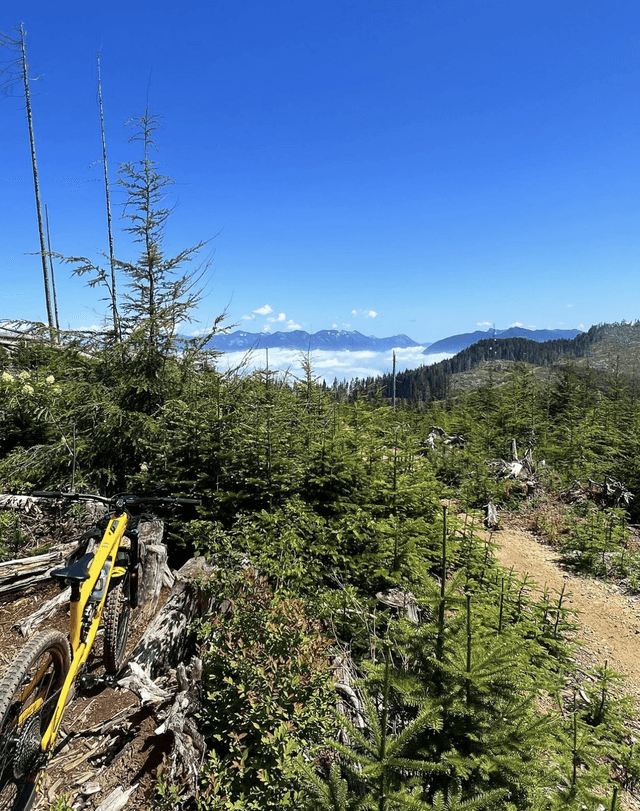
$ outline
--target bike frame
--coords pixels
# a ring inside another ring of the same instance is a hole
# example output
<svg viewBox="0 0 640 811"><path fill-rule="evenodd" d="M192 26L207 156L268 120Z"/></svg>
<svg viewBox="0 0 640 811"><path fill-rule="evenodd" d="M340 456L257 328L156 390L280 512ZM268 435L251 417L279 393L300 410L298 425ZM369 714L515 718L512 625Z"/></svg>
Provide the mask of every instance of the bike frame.
<svg viewBox="0 0 640 811"><path fill-rule="evenodd" d="M80 585L73 585L70 606L70 627L71 663L58 699L54 713L48 727L41 740L41 749L44 754L52 747L59 731L66 705L79 670L89 657L95 640L108 592L108 588L116 567L116 557L127 526L129 515L123 510L122 514L110 517L108 526L88 570L88 578ZM86 607L107 560L112 561L102 597L96 606L94 615L88 628L83 635L83 618ZM29 714L35 711L32 704L24 713Z"/></svg>
<svg viewBox="0 0 640 811"><path fill-rule="evenodd" d="M138 608L138 576L139 550L137 529L126 531L131 517L126 505L149 503L172 505L185 504L200 505L201 499L146 496L139 497L128 494L121 494L109 498L96 495L56 491L34 491L34 497L61 498L76 501L94 500L109 505L112 511L96 553L87 553L75 563L52 572L52 576L71 585L69 642L71 649L71 660L50 721L40 740L40 749L44 760L50 754L60 729L66 706L71 698L74 684L91 652L109 593L109 587L113 579L123 577L128 573L128 592L126 596L130 608ZM33 692L39 689L52 662L45 661L21 695L21 703L25 703ZM48 700L41 696L25 708L17 720L17 726L24 724ZM93 594L104 567L109 562L102 594L98 600ZM130 541L126 555L118 556L125 533ZM37 767L39 776L44 764ZM91 611L86 610L91 601ZM38 782L37 778L28 782Z"/></svg>

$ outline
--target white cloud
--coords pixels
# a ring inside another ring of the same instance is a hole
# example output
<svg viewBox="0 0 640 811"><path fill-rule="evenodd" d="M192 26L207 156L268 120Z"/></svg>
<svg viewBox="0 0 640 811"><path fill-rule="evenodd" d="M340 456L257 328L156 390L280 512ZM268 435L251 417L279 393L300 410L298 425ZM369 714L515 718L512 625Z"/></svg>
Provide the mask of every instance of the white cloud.
<svg viewBox="0 0 640 811"><path fill-rule="evenodd" d="M393 351L376 352L371 350L357 351L347 351L316 350L311 353L312 368L318 376L331 384L336 376L340 381L356 378L374 377L392 372ZM422 365L428 365L453 355L445 353L428 356L423 355L424 346L395 348L397 371L416 368ZM275 370L279 369L282 375L288 374L301 375L301 358L305 353L292 349L270 348L269 353L269 363L271 368ZM238 366L242 360L246 361L244 368L249 372L264 367L264 353L229 352L222 355L219 360L221 371ZM298 328L297 324L290 328Z"/></svg>
<svg viewBox="0 0 640 811"><path fill-rule="evenodd" d="M100 332L104 330L104 326L96 325L94 324L89 326L83 326L77 327L78 330L84 332ZM14 322L5 322L5 326L8 328L14 327ZM19 326L20 322L15 322L15 325Z"/></svg>
<svg viewBox="0 0 640 811"><path fill-rule="evenodd" d="M251 315L243 315L241 316L242 320L248 320L246 321L255 320L256 316L253 314Z"/></svg>
<svg viewBox="0 0 640 811"><path fill-rule="evenodd" d="M436 353L423 356L422 364L427 365L432 365L438 363L443 360L453 357L455 355L452 353ZM405 368L411 368L410 366Z"/></svg>
<svg viewBox="0 0 640 811"><path fill-rule="evenodd" d="M298 330L302 329L302 327L292 319L289 319L286 325L286 329L289 330Z"/></svg>
<svg viewBox="0 0 640 811"><path fill-rule="evenodd" d="M330 328L335 329L339 328L337 327L339 326L335 323L332 323L332 327Z"/></svg>
<svg viewBox="0 0 640 811"><path fill-rule="evenodd" d="M378 313L376 311L372 310L364 310L363 312L366 318L373 318L377 317Z"/></svg>
<svg viewBox="0 0 640 811"><path fill-rule="evenodd" d="M523 324L520 322L514 322L510 324L510 327L523 327Z"/></svg>
<svg viewBox="0 0 640 811"><path fill-rule="evenodd" d="M357 315L357 311L356 309L352 309L351 314L352 315L354 316Z"/></svg>
<svg viewBox="0 0 640 811"><path fill-rule="evenodd" d="M490 327L491 326L491 322L485 321L483 322L477 322L477 326L479 327L486 326Z"/></svg>
<svg viewBox="0 0 640 811"><path fill-rule="evenodd" d="M573 304L567 304L566 307L568 308L572 308L573 306Z"/></svg>
<svg viewBox="0 0 640 811"><path fill-rule="evenodd" d="M284 313L280 313L276 316L270 317L267 320L272 323L278 322L282 322L286 320L286 314Z"/></svg>
<svg viewBox="0 0 640 811"><path fill-rule="evenodd" d="M273 312L273 308L268 304L266 304L261 307L253 310L253 313L259 315L268 315Z"/></svg>
<svg viewBox="0 0 640 811"><path fill-rule="evenodd" d="M265 332L269 332L271 328L269 324L265 324L263 327L262 331Z"/></svg>

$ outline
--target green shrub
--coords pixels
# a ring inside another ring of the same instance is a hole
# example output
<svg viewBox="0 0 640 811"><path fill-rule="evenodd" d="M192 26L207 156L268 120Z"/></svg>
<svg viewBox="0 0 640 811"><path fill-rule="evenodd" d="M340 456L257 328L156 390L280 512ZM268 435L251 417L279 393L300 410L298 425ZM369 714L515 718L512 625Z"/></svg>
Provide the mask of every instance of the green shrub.
<svg viewBox="0 0 640 811"><path fill-rule="evenodd" d="M199 635L202 646L204 700L203 721L210 752L202 774L203 786L199 807L207 811L256 810L297 808L303 780L296 759L329 735L333 725L331 710L333 694L326 642L315 622L308 619L302 602L285 594L271 592L264 579L250 571L223 576L214 588L226 597L219 611L199 624Z"/></svg>

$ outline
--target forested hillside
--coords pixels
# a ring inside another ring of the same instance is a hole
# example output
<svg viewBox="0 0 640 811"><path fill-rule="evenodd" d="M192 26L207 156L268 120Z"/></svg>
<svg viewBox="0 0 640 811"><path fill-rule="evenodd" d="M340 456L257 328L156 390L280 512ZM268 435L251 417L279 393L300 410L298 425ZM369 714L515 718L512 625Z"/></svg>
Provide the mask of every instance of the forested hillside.
<svg viewBox="0 0 640 811"><path fill-rule="evenodd" d="M203 496L203 506L186 522L168 517L172 554L178 559L187 547L215 557L221 568L211 588L232 607L201 622L197 630L205 668L202 722L209 753L201 775L200 809L377 808L595 809L600 800L613 809L612 775L631 786L640 770L625 730L626 709L608 688L611 673L594 674L590 693L571 688L585 680L575 674L567 632L573 621L557 595L536 603L520 579L500 569L487 545L469 532L454 532L457 512L473 513L490 499L505 509L525 502L525 486L498 476L489 462L509 456L512 438L546 463L537 499L582 479L615 476L637 493L640 410L635 383L623 376L569 366L542 382L525 366L516 366L504 384L486 386L416 409L406 403L393 410L385 397L349 400L316 384L310 365L305 378L287 386L274 371L222 378L210 358L151 345L134 337L91 351L32 343L2 357L0 379L0 479L5 492L26 493L38 488L75 488L111 493L119 491ZM357 669L362 707L348 720L333 713L332 665L348 656ZM376 595L392 589L412 594L422 620L417 625L382 607ZM625 514L604 509L593 515L591 537L599 540ZM15 518L3 513L0 540L8 556L15 554ZM426 441L435 424L459 442ZM179 808L180 786L158 788ZM624 531L607 535L610 552L624 542ZM639 565L626 551L626 572Z"/></svg>
<svg viewBox="0 0 640 811"><path fill-rule="evenodd" d="M597 345L607 336L625 336L628 332L638 333L637 324L624 325L596 325L572 339L563 339L540 342L520 337L481 340L459 352L455 356L433 364L402 372L396 376L396 397L413 402L445 398L451 388L451 377L473 369L486 362L506 361L532 364L539 366L550 366L566 360L574 360L591 357ZM393 397L393 375L385 375L378 378L369 378L340 386L336 383L335 388L364 392L380 390L386 397Z"/></svg>

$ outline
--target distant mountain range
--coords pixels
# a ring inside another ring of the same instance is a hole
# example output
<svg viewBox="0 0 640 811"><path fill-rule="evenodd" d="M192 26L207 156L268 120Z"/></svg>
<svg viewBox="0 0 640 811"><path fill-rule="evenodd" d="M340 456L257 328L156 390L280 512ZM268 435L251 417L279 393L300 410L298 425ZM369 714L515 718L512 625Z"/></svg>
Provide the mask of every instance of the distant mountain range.
<svg viewBox="0 0 640 811"><path fill-rule="evenodd" d="M347 350L356 351L363 350L386 351L391 349L425 345L419 344L404 334L383 338L363 335L358 331L324 330L311 334L301 330L293 330L288 332L262 333L254 333L243 331L236 331L226 335L215 335L208 346L226 352L239 351L247 351L252 349L279 348L293 349L301 351L328 350Z"/></svg>
<svg viewBox="0 0 640 811"><path fill-rule="evenodd" d="M429 345L423 354L428 355L444 353L456 354L481 340L489 339L494 337L502 339L513 338L524 338L538 342L542 342L561 339L571 340L583 331L574 329L566 330L559 329L551 330L546 329L538 330L530 330L520 327L512 327L506 330L497 330L489 329L485 331L476 331L472 333L459 334L441 340Z"/></svg>
<svg viewBox="0 0 640 811"><path fill-rule="evenodd" d="M454 335L431 344L424 342L417 342L404 334L381 338L366 336L357 331L333 330L324 330L311 334L303 330L281 331L270 333L255 333L239 330L226 335L222 334L214 336L210 343L210 347L223 352L246 351L254 349L274 348L291 349L302 351L329 350L339 351L343 350L354 351L368 350L382 352L397 348L425 346L424 355L445 353L456 354L479 341L494 337L494 329ZM561 339L573 339L581 330L530 330L520 327L512 327L506 330L495 330L495 338L505 338L519 337L540 342Z"/></svg>

